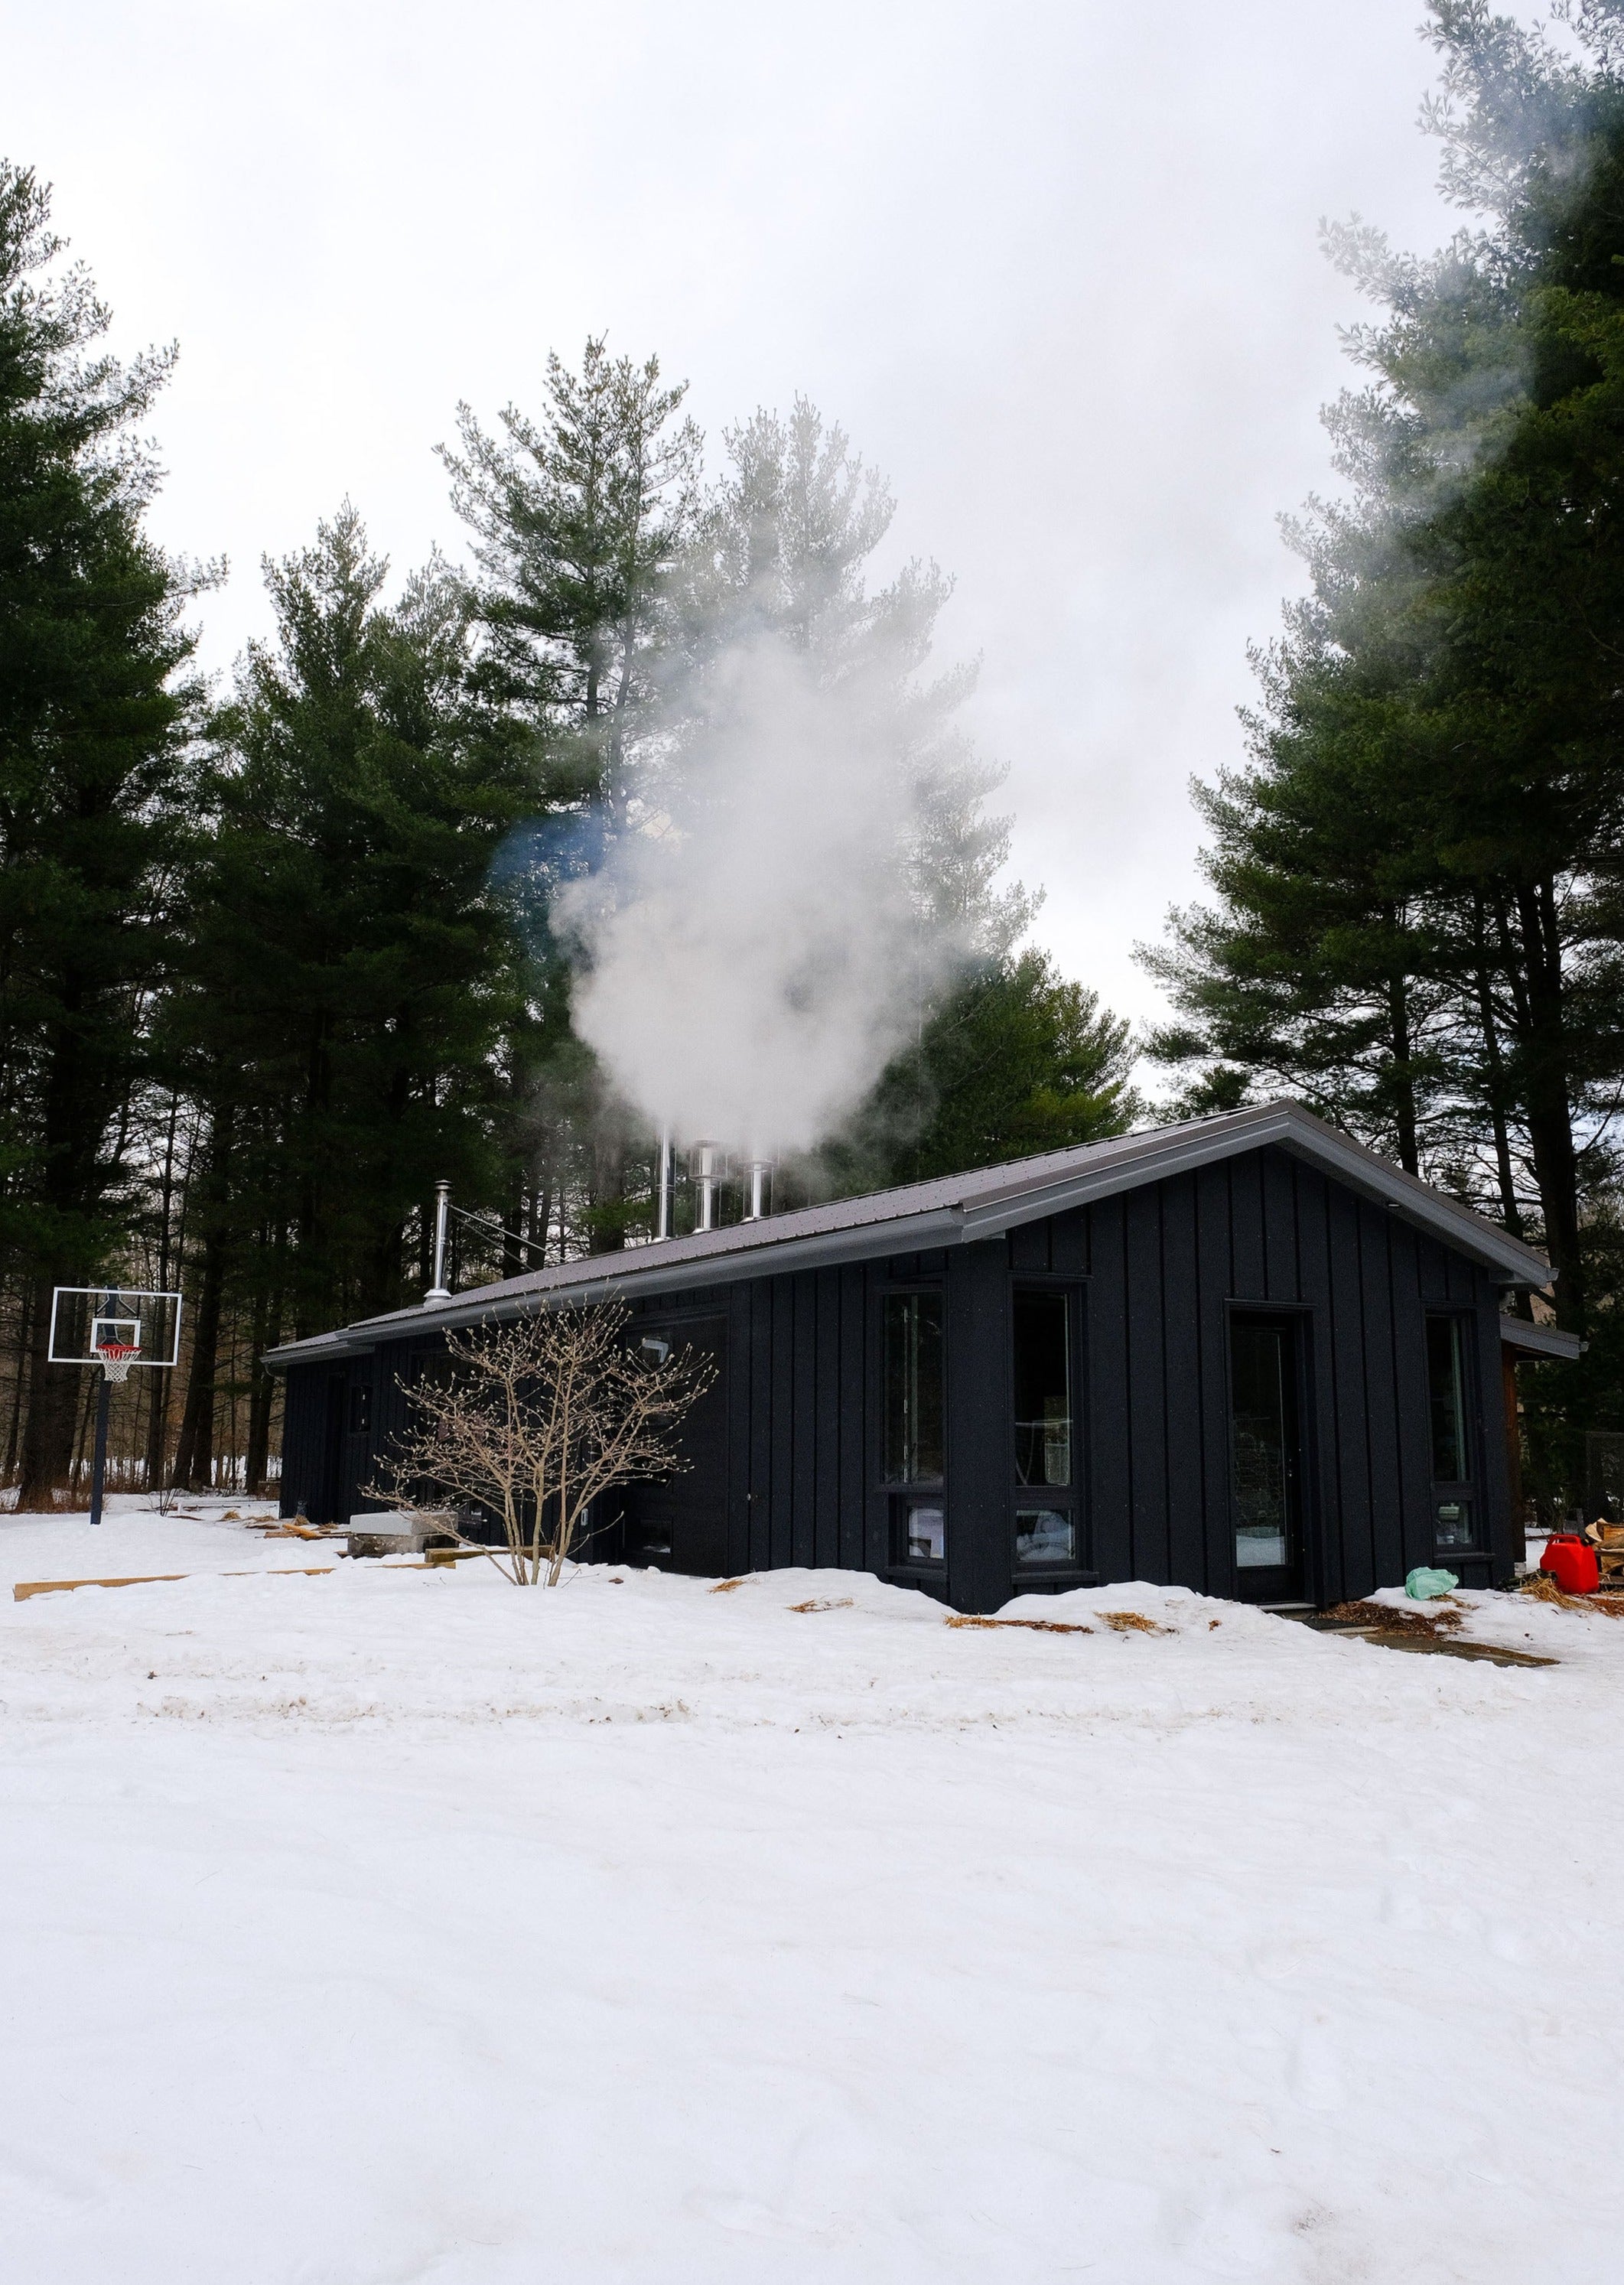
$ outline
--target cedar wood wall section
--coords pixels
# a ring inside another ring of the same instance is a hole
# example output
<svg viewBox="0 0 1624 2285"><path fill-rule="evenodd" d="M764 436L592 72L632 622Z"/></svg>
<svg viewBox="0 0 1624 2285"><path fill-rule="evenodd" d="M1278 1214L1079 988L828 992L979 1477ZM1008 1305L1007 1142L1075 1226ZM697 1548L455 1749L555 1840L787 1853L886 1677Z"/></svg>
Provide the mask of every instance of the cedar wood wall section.
<svg viewBox="0 0 1624 2285"><path fill-rule="evenodd" d="M1488 1273L1304 1161L1270 1146L948 1252L757 1277L637 1303L639 1322L679 1334L684 1318L726 1323L727 1567L732 1572L794 1566L888 1569L890 1551L877 1418L880 1295L889 1284L940 1278L947 1290L949 1596L961 1608L993 1608L1011 1593L1012 1429L1008 1372L1010 1276L1063 1278L1083 1291L1080 1451L1084 1562L1098 1579L1173 1582L1222 1596L1232 1592L1227 1328L1232 1303L1262 1304L1297 1314L1304 1328L1310 1406L1305 1424L1312 1597L1325 1603L1395 1582L1434 1552L1424 1311L1438 1306L1471 1313L1475 1323L1474 1472L1496 1578L1510 1575L1509 1493L1498 1414L1500 1372L1497 1288ZM406 1341L336 1365L291 1367L283 1484L288 1506L304 1494L313 1516L361 1508L373 1442L403 1420L410 1353L437 1343ZM350 1434L348 1386L362 1381L373 1389L371 1433ZM1489 1563L1452 1559L1470 1583L1488 1583Z"/></svg>

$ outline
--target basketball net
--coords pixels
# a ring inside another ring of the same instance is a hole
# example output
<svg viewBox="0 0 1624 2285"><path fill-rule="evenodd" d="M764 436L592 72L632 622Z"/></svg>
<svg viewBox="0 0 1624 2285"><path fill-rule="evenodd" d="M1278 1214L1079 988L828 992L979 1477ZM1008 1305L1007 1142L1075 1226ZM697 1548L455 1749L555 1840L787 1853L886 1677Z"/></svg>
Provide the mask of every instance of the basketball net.
<svg viewBox="0 0 1624 2285"><path fill-rule="evenodd" d="M138 1355L138 1351L135 1347L121 1344L104 1344L96 1351L106 1382L122 1383L126 1380L131 1366Z"/></svg>

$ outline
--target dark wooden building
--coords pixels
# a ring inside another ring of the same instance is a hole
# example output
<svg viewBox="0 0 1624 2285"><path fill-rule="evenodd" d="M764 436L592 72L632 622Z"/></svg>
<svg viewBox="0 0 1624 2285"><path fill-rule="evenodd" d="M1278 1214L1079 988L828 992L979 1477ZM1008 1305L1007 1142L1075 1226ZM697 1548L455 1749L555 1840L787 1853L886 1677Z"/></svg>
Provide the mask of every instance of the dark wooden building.
<svg viewBox="0 0 1624 2285"><path fill-rule="evenodd" d="M1413 1565L1440 1561L1474 1586L1508 1578L1514 1556L1504 1342L1534 1354L1571 1354L1577 1344L1502 1315L1508 1290L1547 1285L1548 1264L1506 1233L1286 1103L564 1264L289 1346L271 1359L287 1376L283 1510L330 1522L365 1510L375 1457L404 1419L408 1389L452 1329L616 1292L633 1310L636 1333L711 1350L720 1370L685 1429L690 1472L619 1496L595 1543L602 1555L709 1575L789 1566L857 1567L926 1588L966 1611L994 1609L1017 1591L1141 1579L1277 1605L1324 1604L1401 1582Z"/></svg>

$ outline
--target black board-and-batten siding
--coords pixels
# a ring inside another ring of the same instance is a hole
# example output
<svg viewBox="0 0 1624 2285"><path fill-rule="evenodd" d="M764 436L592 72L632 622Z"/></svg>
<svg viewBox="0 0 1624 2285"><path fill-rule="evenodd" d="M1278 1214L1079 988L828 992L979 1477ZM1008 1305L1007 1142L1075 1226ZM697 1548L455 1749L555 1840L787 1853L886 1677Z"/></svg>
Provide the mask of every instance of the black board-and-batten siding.
<svg viewBox="0 0 1624 2285"><path fill-rule="evenodd" d="M1447 1311L1462 1323L1478 1551L1447 1559L1470 1584L1510 1574L1510 1489L1500 1422L1499 1280L1479 1262L1293 1152L1267 1146L1231 1156L941 1252L875 1258L754 1274L629 1300L639 1331L711 1348L720 1372L690 1426L692 1472L626 1495L600 1543L604 1555L718 1574L795 1566L863 1569L914 1581L969 1611L993 1610L1021 1588L1144 1579L1226 1596L1236 1592L1230 1375L1232 1321L1248 1312L1292 1326L1299 1378L1306 1599L1324 1605L1396 1582L1436 1555L1426 1330L1428 1312ZM329 1521L368 1507L374 1455L404 1423L411 1377L443 1338L426 1328L329 1362L288 1363L284 1505ZM1061 1575L1016 1577L1011 1315L1016 1292L1032 1286L1071 1296L1078 1564ZM880 1344L886 1293L938 1287L945 1301L946 1569L898 1563L895 1492L884 1483Z"/></svg>

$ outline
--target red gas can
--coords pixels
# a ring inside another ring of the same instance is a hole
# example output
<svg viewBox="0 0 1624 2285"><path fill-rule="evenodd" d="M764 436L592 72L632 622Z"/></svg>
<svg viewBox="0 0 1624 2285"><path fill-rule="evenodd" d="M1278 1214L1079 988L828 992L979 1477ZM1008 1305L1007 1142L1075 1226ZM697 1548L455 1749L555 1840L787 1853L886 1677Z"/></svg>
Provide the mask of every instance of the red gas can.
<svg viewBox="0 0 1624 2285"><path fill-rule="evenodd" d="M1599 1583L1599 1566L1596 1551L1577 1535L1563 1534L1548 1539L1541 1561L1541 1569L1551 1575L1561 1590L1572 1595L1586 1595L1596 1591Z"/></svg>

